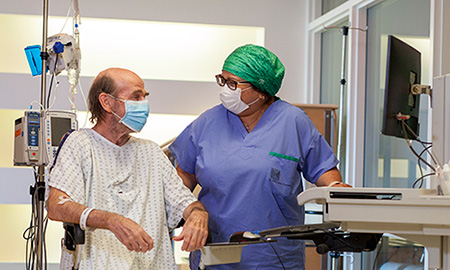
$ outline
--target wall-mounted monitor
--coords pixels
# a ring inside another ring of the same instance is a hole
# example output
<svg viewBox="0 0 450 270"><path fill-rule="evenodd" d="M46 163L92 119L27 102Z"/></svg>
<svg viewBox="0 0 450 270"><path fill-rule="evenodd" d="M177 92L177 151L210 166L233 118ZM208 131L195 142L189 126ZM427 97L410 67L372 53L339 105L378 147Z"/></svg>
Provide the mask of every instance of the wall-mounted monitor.
<svg viewBox="0 0 450 270"><path fill-rule="evenodd" d="M421 72L421 53L409 45L397 38L390 35L388 39L386 79L383 119L382 134L397 137L417 140L419 135L419 114L420 94L413 94L411 90L413 85L420 84Z"/></svg>

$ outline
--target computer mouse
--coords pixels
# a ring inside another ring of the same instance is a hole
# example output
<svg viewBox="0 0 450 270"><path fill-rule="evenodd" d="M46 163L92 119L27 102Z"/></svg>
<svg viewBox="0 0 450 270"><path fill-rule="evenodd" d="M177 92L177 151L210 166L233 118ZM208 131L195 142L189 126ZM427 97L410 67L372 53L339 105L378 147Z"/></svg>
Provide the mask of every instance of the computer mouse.
<svg viewBox="0 0 450 270"><path fill-rule="evenodd" d="M241 231L232 234L229 239L229 242L243 242L256 241L261 240L261 236L255 233L247 231Z"/></svg>

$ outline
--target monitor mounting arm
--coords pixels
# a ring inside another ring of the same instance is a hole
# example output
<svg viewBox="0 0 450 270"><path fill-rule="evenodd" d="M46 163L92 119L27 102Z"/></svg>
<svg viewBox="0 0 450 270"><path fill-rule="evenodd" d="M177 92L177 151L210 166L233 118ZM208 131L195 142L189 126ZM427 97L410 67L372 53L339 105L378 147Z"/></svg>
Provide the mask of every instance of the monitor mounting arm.
<svg viewBox="0 0 450 270"><path fill-rule="evenodd" d="M432 107L432 89L430 85L413 84L411 87L411 94L416 95L424 94L428 94L430 97L430 107Z"/></svg>

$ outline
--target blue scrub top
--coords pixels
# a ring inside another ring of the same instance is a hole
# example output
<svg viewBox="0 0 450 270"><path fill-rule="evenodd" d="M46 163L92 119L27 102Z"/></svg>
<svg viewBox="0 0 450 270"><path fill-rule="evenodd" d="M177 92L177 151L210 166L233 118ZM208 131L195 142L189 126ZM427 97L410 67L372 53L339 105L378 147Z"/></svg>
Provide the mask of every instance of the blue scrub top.
<svg viewBox="0 0 450 270"><path fill-rule="evenodd" d="M204 204L210 215L209 226L213 242L227 242L231 234L240 231L257 231L284 226L304 224L304 208L297 204L296 198L303 190L301 175L311 183L315 183L322 174L336 166L338 162L331 148L314 126L303 110L281 100L277 100L266 110L254 129L249 134L237 115L230 112L220 104L203 113L182 132L169 148L182 170L195 175L202 188L198 199ZM280 262L270 244L251 244L243 248L241 263L211 266L207 269L282 269ZM273 245L280 257L286 269L304 269L304 245L302 241L279 239ZM191 255L191 263L197 259ZM197 265L191 265L191 269L197 269Z"/></svg>

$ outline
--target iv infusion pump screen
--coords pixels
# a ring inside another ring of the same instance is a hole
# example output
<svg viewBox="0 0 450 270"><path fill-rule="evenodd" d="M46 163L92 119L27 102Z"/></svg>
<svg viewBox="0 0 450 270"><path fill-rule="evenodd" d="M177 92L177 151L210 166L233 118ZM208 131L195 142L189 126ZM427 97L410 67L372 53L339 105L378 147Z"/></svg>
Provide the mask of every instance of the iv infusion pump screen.
<svg viewBox="0 0 450 270"><path fill-rule="evenodd" d="M55 117L51 117L51 126L52 128L50 134L51 132L51 145L54 147L58 147L61 139L64 135L67 132L72 129L72 122L70 118Z"/></svg>
<svg viewBox="0 0 450 270"><path fill-rule="evenodd" d="M35 166L48 165L56 155L60 141L66 132L78 129L78 124L76 118L76 114L72 112L47 110L41 111L35 111L31 110L25 112L23 117L16 119L15 124L14 157L14 166Z"/></svg>

